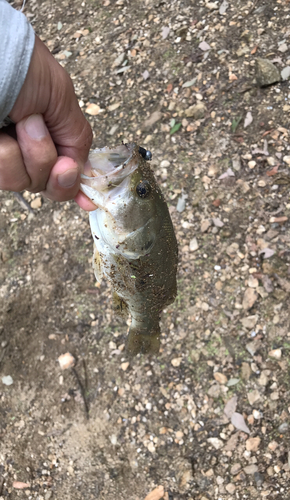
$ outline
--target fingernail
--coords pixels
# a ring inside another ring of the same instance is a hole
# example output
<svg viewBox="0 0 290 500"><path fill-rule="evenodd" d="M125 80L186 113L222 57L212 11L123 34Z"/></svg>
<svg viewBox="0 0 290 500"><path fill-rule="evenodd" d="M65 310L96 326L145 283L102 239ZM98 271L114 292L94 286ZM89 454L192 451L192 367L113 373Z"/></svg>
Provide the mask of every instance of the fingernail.
<svg viewBox="0 0 290 500"><path fill-rule="evenodd" d="M32 139L36 140L40 140L47 136L48 134L48 130L44 122L42 115L38 114L34 114L36 115L31 115L26 121L24 126L27 133Z"/></svg>
<svg viewBox="0 0 290 500"><path fill-rule="evenodd" d="M78 170L77 168L73 168L68 170L62 174L58 175L58 182L61 187L66 188L72 187L75 183L77 179L78 175Z"/></svg>

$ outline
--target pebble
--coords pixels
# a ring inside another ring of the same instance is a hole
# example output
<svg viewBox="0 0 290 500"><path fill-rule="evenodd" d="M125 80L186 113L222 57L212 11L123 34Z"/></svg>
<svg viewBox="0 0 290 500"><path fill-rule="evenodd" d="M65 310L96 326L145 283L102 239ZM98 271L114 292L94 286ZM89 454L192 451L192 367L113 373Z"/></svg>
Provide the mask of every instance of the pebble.
<svg viewBox="0 0 290 500"><path fill-rule="evenodd" d="M207 231L211 225L211 221L209 220L203 220L201 223L201 232L203 233Z"/></svg>
<svg viewBox="0 0 290 500"><path fill-rule="evenodd" d="M182 359L182 357L178 358L175 358L171 360L171 364L175 367L179 367L181 363Z"/></svg>
<svg viewBox="0 0 290 500"><path fill-rule="evenodd" d="M215 372L217 373L214 373L214 377L217 382L223 385L227 383L227 377L223 374L219 372Z"/></svg>
<svg viewBox="0 0 290 500"><path fill-rule="evenodd" d="M150 442L148 445L148 451L151 451L149 452L154 453L155 451L155 447L153 443L154 442Z"/></svg>
<svg viewBox="0 0 290 500"><path fill-rule="evenodd" d="M236 488L236 486L232 483L230 483L226 485L225 488L228 492L229 493L231 494L234 493L234 492Z"/></svg>
<svg viewBox="0 0 290 500"><path fill-rule="evenodd" d="M216 384L215 384L211 386L207 393L208 395L209 396L215 399L219 398L221 392L221 388L220 385Z"/></svg>
<svg viewBox="0 0 290 500"><path fill-rule="evenodd" d="M121 369L124 371L126 371L129 366L129 362L124 362L122 363L121 364Z"/></svg>
<svg viewBox="0 0 290 500"><path fill-rule="evenodd" d="M284 162L288 165L290 165L290 156L284 156L283 159Z"/></svg>
<svg viewBox="0 0 290 500"><path fill-rule="evenodd" d="M251 275L250 274L248 281L248 286L252 288L257 288L259 286L259 282L258 279L255 278Z"/></svg>
<svg viewBox="0 0 290 500"><path fill-rule="evenodd" d="M288 432L289 428L289 424L286 422L283 423L278 427L278 431L283 434L284 433Z"/></svg>
<svg viewBox="0 0 290 500"><path fill-rule="evenodd" d="M30 204L31 208L36 209L40 208L42 205L42 201L41 197L37 197L33 200L32 200Z"/></svg>
<svg viewBox="0 0 290 500"><path fill-rule="evenodd" d="M263 482L264 482L264 478L263 478L262 474L258 473L260 472L255 472L254 475L254 479L258 487L262 486Z"/></svg>
<svg viewBox="0 0 290 500"><path fill-rule="evenodd" d="M263 418L263 414L259 411L257 410L253 410L253 415L254 419L258 420L262 418Z"/></svg>
<svg viewBox="0 0 290 500"><path fill-rule="evenodd" d="M248 165L250 169L253 169L256 165L256 161L252 160L248 162Z"/></svg>
<svg viewBox="0 0 290 500"><path fill-rule="evenodd" d="M164 497L164 487L160 485L149 493L145 498L145 500L159 500Z"/></svg>
<svg viewBox="0 0 290 500"><path fill-rule="evenodd" d="M9 375L7 376L3 376L2 379L1 378L3 384L9 386L13 384L13 378Z"/></svg>
<svg viewBox="0 0 290 500"><path fill-rule="evenodd" d="M254 328L257 323L258 319L258 316L256 315L252 315L241 319L241 322L244 327L248 329L250 329Z"/></svg>
<svg viewBox="0 0 290 500"><path fill-rule="evenodd" d="M190 240L189 246L189 250L192 252L196 251L199 248L198 243L196 238L194 238Z"/></svg>
<svg viewBox="0 0 290 500"><path fill-rule="evenodd" d="M268 356L271 357L276 358L274 359L280 360L282 355L282 350L280 349L276 349L269 351Z"/></svg>
<svg viewBox="0 0 290 500"><path fill-rule="evenodd" d="M261 441L260 437L249 437L247 441L246 442L246 449L247 451L251 451L256 452L258 449Z"/></svg>
<svg viewBox="0 0 290 500"><path fill-rule="evenodd" d="M268 448L272 451L275 451L278 446L278 443L276 441L272 441L268 444Z"/></svg>
<svg viewBox="0 0 290 500"><path fill-rule="evenodd" d="M64 354L59 356L58 360L60 365L60 368L63 370L73 367L75 364L75 358L68 352Z"/></svg>
<svg viewBox="0 0 290 500"><path fill-rule="evenodd" d="M244 472L248 475L252 475L256 472L258 472L258 466L254 464L252 464L247 466L243 468Z"/></svg>
<svg viewBox="0 0 290 500"><path fill-rule="evenodd" d="M168 160L165 160L161 161L160 167L162 168L166 168L170 166L170 162Z"/></svg>
<svg viewBox="0 0 290 500"><path fill-rule="evenodd" d="M248 310L252 308L256 301L258 297L258 295L256 291L252 288L247 288L244 294L243 301L242 306L243 304L243 309Z"/></svg>
<svg viewBox="0 0 290 500"><path fill-rule="evenodd" d="M238 463L234 464L233 465L231 468L230 472L233 476L234 475L238 474L241 470L241 465Z"/></svg>
<svg viewBox="0 0 290 500"><path fill-rule="evenodd" d="M216 449L220 449L224 446L224 442L221 439L213 437L214 438L209 438L208 437L207 442L211 445Z"/></svg>

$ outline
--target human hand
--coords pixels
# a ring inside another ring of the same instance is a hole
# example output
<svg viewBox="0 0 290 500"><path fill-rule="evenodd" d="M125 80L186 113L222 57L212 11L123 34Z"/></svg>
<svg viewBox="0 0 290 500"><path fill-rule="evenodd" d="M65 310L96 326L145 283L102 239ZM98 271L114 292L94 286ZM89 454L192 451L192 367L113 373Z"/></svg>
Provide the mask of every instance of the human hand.
<svg viewBox="0 0 290 500"><path fill-rule="evenodd" d="M0 134L0 189L16 191L27 190L33 192L42 192L46 197L56 201L66 201L74 198L81 207L86 210L91 210L97 208L79 191L80 175L84 168L92 141L92 131L80 108L69 76L53 57L43 43L36 37L34 50L26 79L14 106L9 116L16 125L16 139L2 128Z"/></svg>

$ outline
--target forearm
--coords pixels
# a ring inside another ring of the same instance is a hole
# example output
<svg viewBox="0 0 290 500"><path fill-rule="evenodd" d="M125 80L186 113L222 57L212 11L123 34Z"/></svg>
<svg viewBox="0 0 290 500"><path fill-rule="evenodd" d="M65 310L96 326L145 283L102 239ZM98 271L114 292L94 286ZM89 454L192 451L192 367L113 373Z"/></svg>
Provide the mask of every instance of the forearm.
<svg viewBox="0 0 290 500"><path fill-rule="evenodd" d="M25 80L33 51L35 38L34 31L24 15L20 12L14 9L4 0L0 0L0 99L0 128L3 121L9 114L14 105Z"/></svg>

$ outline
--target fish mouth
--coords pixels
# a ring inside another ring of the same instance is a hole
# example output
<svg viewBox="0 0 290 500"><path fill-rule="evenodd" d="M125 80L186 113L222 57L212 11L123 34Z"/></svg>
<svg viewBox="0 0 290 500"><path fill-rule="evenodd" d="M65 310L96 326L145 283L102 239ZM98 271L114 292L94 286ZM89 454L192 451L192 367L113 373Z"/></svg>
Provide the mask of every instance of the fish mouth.
<svg viewBox="0 0 290 500"><path fill-rule="evenodd" d="M129 144L123 144L113 148L107 147L94 150L89 156L88 168L90 175L81 174L81 183L80 188L83 193L88 196L97 207L103 208L106 202L115 198L124 195L129 184L130 176L138 167L140 157L137 146L133 143Z"/></svg>

